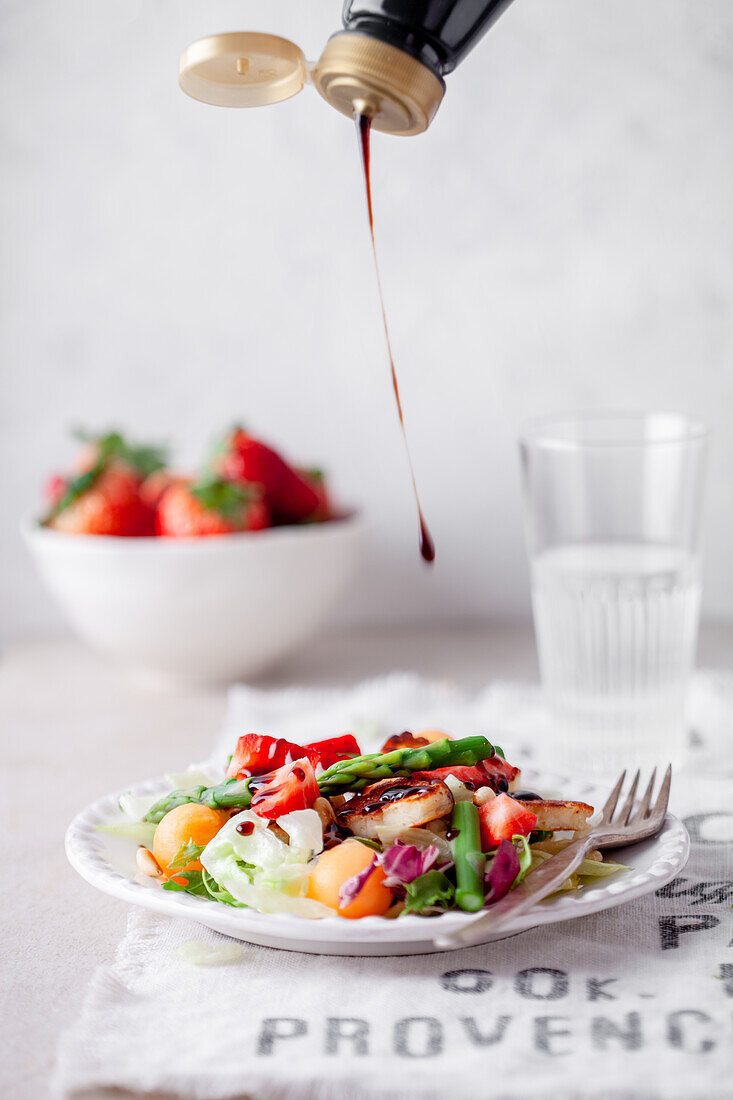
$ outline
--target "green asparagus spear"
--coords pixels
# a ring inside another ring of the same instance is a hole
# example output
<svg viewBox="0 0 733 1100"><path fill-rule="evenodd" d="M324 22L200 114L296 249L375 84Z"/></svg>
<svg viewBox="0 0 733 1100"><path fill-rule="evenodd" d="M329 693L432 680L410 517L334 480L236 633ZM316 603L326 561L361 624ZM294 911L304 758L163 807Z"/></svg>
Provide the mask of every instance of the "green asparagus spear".
<svg viewBox="0 0 733 1100"><path fill-rule="evenodd" d="M252 797L249 788L249 779L238 780L232 778L212 787L197 786L188 790L176 790L157 801L146 814L144 820L158 824L167 813L178 806L190 803L202 803L213 808L220 809L232 808L243 809L249 807Z"/></svg>
<svg viewBox="0 0 733 1100"><path fill-rule="evenodd" d="M154 803L143 819L144 821L158 824L165 814L178 806L193 802L199 802L206 788L202 785L186 790L175 790Z"/></svg>
<svg viewBox="0 0 733 1100"><path fill-rule="evenodd" d="M322 794L329 795L345 791L359 791L369 784L381 779L410 774L414 771L419 771L454 765L473 765L493 755L493 747L484 736L475 736L451 741L446 739L415 748L399 748L384 754L376 753L364 755L337 762L321 774L317 782Z"/></svg>
<svg viewBox="0 0 733 1100"><path fill-rule="evenodd" d="M374 753L351 758L338 762L322 773L318 780L319 787L324 796L346 791L358 791L376 780L406 775L414 771L457 765L473 765L493 755L493 747L484 736L474 736L451 741L446 739L416 748L397 749L388 753ZM187 803L198 802L216 808L246 809L251 803L249 779L238 780L231 778L210 788L199 786L186 791L180 790L171 792L153 805L144 820L157 824L170 810Z"/></svg>
<svg viewBox="0 0 733 1100"><path fill-rule="evenodd" d="M460 801L455 804L452 815L451 828L457 833L454 843L455 869L457 886L455 896L456 904L462 909L473 912L483 907L484 901L484 873L486 858L481 849L479 813L473 802Z"/></svg>

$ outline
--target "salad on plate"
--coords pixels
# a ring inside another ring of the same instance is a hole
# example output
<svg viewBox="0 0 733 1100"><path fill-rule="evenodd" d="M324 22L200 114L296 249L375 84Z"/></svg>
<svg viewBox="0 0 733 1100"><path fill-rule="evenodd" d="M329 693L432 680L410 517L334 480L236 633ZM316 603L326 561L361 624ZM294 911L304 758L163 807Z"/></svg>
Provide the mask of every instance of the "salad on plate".
<svg viewBox="0 0 733 1100"><path fill-rule="evenodd" d="M125 795L119 800L126 820L99 828L137 841L138 881L153 888L186 893L233 907L246 907L267 914L288 913L306 918L379 916L389 919L412 913L428 917L450 910L475 912L498 902L534 868L588 829L594 807L584 802L550 798L521 787L521 774L484 735L454 739L440 731L426 730L390 736L378 753L363 754L352 734L301 745L268 735L247 734L239 738L223 777L197 768L170 779L174 789L151 804ZM560 890L577 890L592 880L625 869L593 850Z"/></svg>

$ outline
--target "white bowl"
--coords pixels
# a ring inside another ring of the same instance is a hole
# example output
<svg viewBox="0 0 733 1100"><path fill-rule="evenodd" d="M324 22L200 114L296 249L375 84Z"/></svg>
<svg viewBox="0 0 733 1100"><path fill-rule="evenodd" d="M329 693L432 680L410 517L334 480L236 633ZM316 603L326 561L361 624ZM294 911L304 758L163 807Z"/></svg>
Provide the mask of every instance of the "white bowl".
<svg viewBox="0 0 733 1100"><path fill-rule="evenodd" d="M23 523L22 532L46 585L78 634L91 646L133 669L177 681L208 683L230 681L260 673L314 634L356 574L365 535L364 523L357 514L324 523L193 539L136 538L72 535L44 528L32 519Z"/></svg>

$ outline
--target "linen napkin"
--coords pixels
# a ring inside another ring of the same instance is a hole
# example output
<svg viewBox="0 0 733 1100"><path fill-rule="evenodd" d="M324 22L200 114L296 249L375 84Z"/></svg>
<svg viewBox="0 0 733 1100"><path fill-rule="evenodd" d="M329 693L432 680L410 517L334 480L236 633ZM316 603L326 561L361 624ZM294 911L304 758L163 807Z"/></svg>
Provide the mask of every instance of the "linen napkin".
<svg viewBox="0 0 733 1100"><path fill-rule="evenodd" d="M674 782L672 810L684 818L692 838L692 859L677 879L654 894L601 914L538 929L493 944L452 952L392 958L350 958L304 955L238 943L187 920L162 918L134 908L114 963L96 971L79 1018L61 1040L54 1085L57 1096L73 1098L156 1094L198 1100L343 1100L435 1100L473 1098L663 1098L730 1097L733 1077L733 779L709 766L712 758L729 760L733 711L733 680L719 673L698 675L692 695L691 726L695 733L689 768ZM227 751L242 730L257 729L293 739L321 738L351 729L371 749L388 733L403 728L447 728L458 735L481 730L506 745L513 761L541 759L527 732L542 710L537 690L517 684L493 685L470 697L454 685L395 674L343 691L233 689L218 751ZM233 949L227 965L194 966L178 953L190 942Z"/></svg>

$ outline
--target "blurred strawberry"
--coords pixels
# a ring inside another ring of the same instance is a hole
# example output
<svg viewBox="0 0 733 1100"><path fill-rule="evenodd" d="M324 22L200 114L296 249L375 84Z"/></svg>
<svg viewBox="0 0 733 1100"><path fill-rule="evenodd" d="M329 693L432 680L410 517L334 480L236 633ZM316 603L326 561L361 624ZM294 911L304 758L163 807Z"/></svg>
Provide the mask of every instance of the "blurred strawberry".
<svg viewBox="0 0 733 1100"><path fill-rule="evenodd" d="M242 428L235 428L226 438L212 461L212 468L221 476L239 484L261 484L272 513L273 522L281 524L301 522L312 517L321 504L321 497L314 487L283 459L276 451L249 435Z"/></svg>
<svg viewBox="0 0 733 1100"><path fill-rule="evenodd" d="M94 535L136 536L153 534L153 512L142 504L139 495L139 477L123 464L108 463L99 470L96 466L69 482L63 495L54 508L46 524L56 530L68 533Z"/></svg>
<svg viewBox="0 0 733 1100"><path fill-rule="evenodd" d="M315 510L307 517L309 522L324 522L334 517L323 470L315 468L297 468L297 472L301 477L313 490L317 494L319 502Z"/></svg>
<svg viewBox="0 0 733 1100"><path fill-rule="evenodd" d="M237 484L217 477L209 477L196 483L177 482L165 490L156 511L156 530L159 535L171 537L197 537L263 529L270 525L270 511L259 486Z"/></svg>
<svg viewBox="0 0 733 1100"><path fill-rule="evenodd" d="M96 437L81 434L84 446L74 465L76 475L68 479L53 477L47 485L46 491L51 507L44 521L47 526L68 533L125 536L151 535L154 531L154 511L140 499L140 487L143 479L163 464L163 455L159 448L132 446L117 432Z"/></svg>
<svg viewBox="0 0 733 1100"><path fill-rule="evenodd" d="M43 489L43 496L50 506L54 506L58 504L64 495L68 484L67 479L60 475L50 475L45 482Z"/></svg>
<svg viewBox="0 0 733 1100"><path fill-rule="evenodd" d="M159 469L147 477L143 482L140 488L140 497L143 504L155 511L165 491L172 485L180 483L186 480L182 475L178 475L166 469Z"/></svg>
<svg viewBox="0 0 733 1100"><path fill-rule="evenodd" d="M84 444L72 464L74 471L81 473L91 469L101 460L105 461L114 460L125 464L137 475L140 481L165 467L167 456L165 447L145 444L132 444L118 432L114 431L98 436L93 435L83 430L78 430L73 434Z"/></svg>

